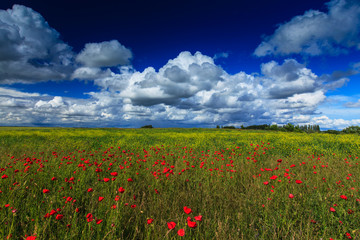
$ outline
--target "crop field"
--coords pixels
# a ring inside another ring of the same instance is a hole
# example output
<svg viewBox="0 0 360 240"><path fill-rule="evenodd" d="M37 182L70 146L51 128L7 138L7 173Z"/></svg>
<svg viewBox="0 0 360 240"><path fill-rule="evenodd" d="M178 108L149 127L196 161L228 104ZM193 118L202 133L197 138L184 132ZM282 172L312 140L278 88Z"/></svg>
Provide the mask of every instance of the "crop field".
<svg viewBox="0 0 360 240"><path fill-rule="evenodd" d="M215 129L83 129L61 128L5 128L0 128L0 239L7 239L308 239L360 239L360 135L333 135L321 133L310 134L263 131Z"/></svg>

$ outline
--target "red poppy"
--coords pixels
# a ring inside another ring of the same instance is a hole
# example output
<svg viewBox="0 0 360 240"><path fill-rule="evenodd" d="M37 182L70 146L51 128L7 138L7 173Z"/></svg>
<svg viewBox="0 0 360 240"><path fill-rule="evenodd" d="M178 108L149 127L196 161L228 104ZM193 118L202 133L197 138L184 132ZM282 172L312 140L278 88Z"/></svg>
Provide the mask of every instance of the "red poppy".
<svg viewBox="0 0 360 240"><path fill-rule="evenodd" d="M330 207L330 211L333 212L337 211L332 207Z"/></svg>
<svg viewBox="0 0 360 240"><path fill-rule="evenodd" d="M188 226L191 228L196 228L197 226L196 222L193 222L189 220L190 221L187 221Z"/></svg>
<svg viewBox="0 0 360 240"><path fill-rule="evenodd" d="M90 213L89 212L86 216L86 218L92 218L94 216Z"/></svg>
<svg viewBox="0 0 360 240"><path fill-rule="evenodd" d="M294 195L293 194L289 194L289 198L292 198L290 199L294 198Z"/></svg>
<svg viewBox="0 0 360 240"><path fill-rule="evenodd" d="M270 182L266 181L262 183L265 185L268 185L269 183Z"/></svg>
<svg viewBox="0 0 360 240"><path fill-rule="evenodd" d="M175 228L176 224L175 222L168 222L167 225L170 230Z"/></svg>
<svg viewBox="0 0 360 240"><path fill-rule="evenodd" d="M88 187L87 192L93 192L93 188L89 188Z"/></svg>
<svg viewBox="0 0 360 240"><path fill-rule="evenodd" d="M125 189L122 187L121 187L117 190L121 193L124 193Z"/></svg>
<svg viewBox="0 0 360 240"><path fill-rule="evenodd" d="M301 180L297 180L295 181L297 184L301 184L303 182Z"/></svg>
<svg viewBox="0 0 360 240"><path fill-rule="evenodd" d="M25 239L28 240L34 240L38 237L34 236L29 236Z"/></svg>
<svg viewBox="0 0 360 240"><path fill-rule="evenodd" d="M186 206L184 208L184 212L187 214L189 214L193 211L191 209Z"/></svg>
<svg viewBox="0 0 360 240"><path fill-rule="evenodd" d="M101 219L97 219L96 222L96 224L100 224L103 220Z"/></svg>
<svg viewBox="0 0 360 240"><path fill-rule="evenodd" d="M341 195L340 197L345 200L349 199L344 195Z"/></svg>
<svg viewBox="0 0 360 240"><path fill-rule="evenodd" d="M117 172L113 172L109 174L111 174L111 176L117 176L119 174Z"/></svg>
<svg viewBox="0 0 360 240"><path fill-rule="evenodd" d="M63 218L65 216L61 214L59 214L56 216L56 220L59 220Z"/></svg>
<svg viewBox="0 0 360 240"><path fill-rule="evenodd" d="M57 211L53 209L52 209L50 213L50 215L53 215L57 213Z"/></svg>
<svg viewBox="0 0 360 240"><path fill-rule="evenodd" d="M150 219L152 218L148 219L147 220L147 224L151 224L154 220L155 219Z"/></svg>
<svg viewBox="0 0 360 240"><path fill-rule="evenodd" d="M274 180L277 179L278 176L274 175L270 177L270 180Z"/></svg>
<svg viewBox="0 0 360 240"><path fill-rule="evenodd" d="M195 216L194 219L198 221L202 221L202 215L198 215L200 216Z"/></svg>
<svg viewBox="0 0 360 240"><path fill-rule="evenodd" d="M132 178L128 178L127 181L129 182L133 182L133 179Z"/></svg>
<svg viewBox="0 0 360 240"><path fill-rule="evenodd" d="M100 196L98 199L99 203L100 202L105 198Z"/></svg>
<svg viewBox="0 0 360 240"><path fill-rule="evenodd" d="M4 179L8 178L8 177L5 173L2 177L2 179Z"/></svg>
<svg viewBox="0 0 360 240"><path fill-rule="evenodd" d="M134 204L135 205L131 205L131 208L136 208L136 205Z"/></svg>
<svg viewBox="0 0 360 240"><path fill-rule="evenodd" d="M185 234L185 230L183 229L179 229L177 233L179 236L184 236Z"/></svg>
<svg viewBox="0 0 360 240"><path fill-rule="evenodd" d="M49 193L51 191L48 189L43 189L43 193Z"/></svg>
<svg viewBox="0 0 360 240"><path fill-rule="evenodd" d="M103 181L105 182L109 182L111 180L108 178L104 178Z"/></svg>

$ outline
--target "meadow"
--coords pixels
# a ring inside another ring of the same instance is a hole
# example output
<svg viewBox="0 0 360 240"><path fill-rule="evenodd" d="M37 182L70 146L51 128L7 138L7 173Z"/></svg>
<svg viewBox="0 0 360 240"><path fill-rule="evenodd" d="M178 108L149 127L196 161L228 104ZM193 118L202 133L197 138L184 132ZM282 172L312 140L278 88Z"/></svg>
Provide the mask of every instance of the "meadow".
<svg viewBox="0 0 360 240"><path fill-rule="evenodd" d="M0 133L0 239L360 239L360 167L360 136L351 134L343 135L292 133L249 130L207 129L87 129L65 128L22 128L2 127Z"/></svg>

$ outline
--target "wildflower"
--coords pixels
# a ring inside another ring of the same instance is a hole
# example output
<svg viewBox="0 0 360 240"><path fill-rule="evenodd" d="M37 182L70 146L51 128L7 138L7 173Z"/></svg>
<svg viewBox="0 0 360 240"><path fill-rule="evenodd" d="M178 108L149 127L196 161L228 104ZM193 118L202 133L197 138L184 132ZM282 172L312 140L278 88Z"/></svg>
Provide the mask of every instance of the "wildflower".
<svg viewBox="0 0 360 240"><path fill-rule="evenodd" d="M197 226L196 222L192 222L191 220L188 220L187 223L190 228L196 228Z"/></svg>
<svg viewBox="0 0 360 240"><path fill-rule="evenodd" d="M294 195L293 194L289 194L289 198L292 198L290 199L294 198Z"/></svg>
<svg viewBox="0 0 360 240"><path fill-rule="evenodd" d="M185 230L183 229L179 229L177 233L179 236L184 236L185 234Z"/></svg>
<svg viewBox="0 0 360 240"><path fill-rule="evenodd" d="M349 199L344 195L342 195L339 197L345 200Z"/></svg>
<svg viewBox="0 0 360 240"><path fill-rule="evenodd" d="M147 219L147 224L150 224L155 220L151 218L149 219Z"/></svg>
<svg viewBox="0 0 360 240"><path fill-rule="evenodd" d="M48 189L43 189L43 193L45 193L45 194L50 192L50 190Z"/></svg>
<svg viewBox="0 0 360 240"><path fill-rule="evenodd" d="M168 222L167 225L170 230L175 228L176 224L175 222Z"/></svg>
<svg viewBox="0 0 360 240"><path fill-rule="evenodd" d="M189 214L193 211L191 209L186 206L184 208L184 212L187 214Z"/></svg>

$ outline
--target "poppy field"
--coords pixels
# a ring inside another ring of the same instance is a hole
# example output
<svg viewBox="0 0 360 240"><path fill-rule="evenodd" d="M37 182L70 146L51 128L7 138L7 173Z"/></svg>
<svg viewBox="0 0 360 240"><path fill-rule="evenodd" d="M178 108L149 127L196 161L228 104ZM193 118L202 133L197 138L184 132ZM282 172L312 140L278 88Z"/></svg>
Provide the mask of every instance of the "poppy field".
<svg viewBox="0 0 360 240"><path fill-rule="evenodd" d="M12 128L2 127L0 133L0 239L360 239L360 135L333 135L322 133L307 134L249 130L205 129L83 129L61 128Z"/></svg>

